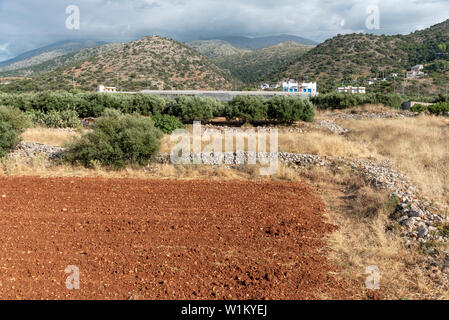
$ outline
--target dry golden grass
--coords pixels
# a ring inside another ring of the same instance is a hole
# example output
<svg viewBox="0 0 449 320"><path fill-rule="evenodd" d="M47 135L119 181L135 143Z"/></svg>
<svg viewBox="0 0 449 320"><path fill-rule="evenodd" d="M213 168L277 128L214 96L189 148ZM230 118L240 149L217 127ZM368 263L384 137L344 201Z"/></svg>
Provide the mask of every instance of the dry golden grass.
<svg viewBox="0 0 449 320"><path fill-rule="evenodd" d="M351 108L338 110L325 109L323 110L317 110L315 118L317 120L327 119L326 118L329 114L340 113L362 114L365 113L381 113L385 112L392 113L398 113L400 110L393 109L385 106L381 104L367 104L359 106Z"/></svg>
<svg viewBox="0 0 449 320"><path fill-rule="evenodd" d="M61 164L57 165L51 162L46 157L42 156L28 160L9 158L0 159L0 175L52 177L90 177L113 178L158 179L191 180L197 179L220 180L249 180L292 181L296 181L300 179L295 170L292 168L280 163L276 174L271 176L261 176L259 172L261 165L242 166L237 169L232 169L225 166L181 165L163 164L154 164L143 169L126 168L118 171L101 168L94 168L90 169L79 166L74 166Z"/></svg>
<svg viewBox="0 0 449 320"><path fill-rule="evenodd" d="M279 151L319 155L323 156L368 157L372 154L372 149L368 145L351 141L344 137L321 130L315 129L310 129L305 133L290 132L281 129L278 133L278 137ZM176 142L170 142L170 135L165 135L161 143L161 153L170 153ZM223 136L222 141L222 150L225 151L225 139ZM210 143L202 142L202 150ZM233 151L237 150L235 146L236 142L234 138L233 145ZM247 148L248 139L244 138L245 144L245 148ZM269 143L267 142L266 151L270 151ZM191 146L193 146L193 136L190 137ZM190 127L189 132L193 133ZM190 151L193 152L193 147ZM267 141L269 139L267 135Z"/></svg>
<svg viewBox="0 0 449 320"><path fill-rule="evenodd" d="M309 154L324 156L358 157L366 158L371 156L372 152L369 146L349 140L343 136L338 135L318 130L313 131L302 134L298 133L279 133L279 150L287 152Z"/></svg>
<svg viewBox="0 0 449 320"><path fill-rule="evenodd" d="M407 175L414 184L420 188L425 195L433 200L449 204L449 124L446 119L427 116L421 116L417 118L370 120L345 120L338 123L354 132L348 137L351 142L358 144L362 143L370 146L370 151L375 158L393 160L397 169ZM364 153L359 153L356 157L363 157Z"/></svg>
<svg viewBox="0 0 449 320"><path fill-rule="evenodd" d="M65 142L74 137L78 137L80 134L76 132L69 132L65 130L61 129L44 128L40 127L37 127L28 129L22 134L22 138L24 142L32 142L50 145L53 146L62 146Z"/></svg>
<svg viewBox="0 0 449 320"><path fill-rule="evenodd" d="M366 299L370 292L365 290L366 270L367 266L377 266L380 271L380 296L384 299L449 299L448 285L441 275L431 275L429 271L425 270L425 256L415 249L406 248L397 229L398 225L387 217L391 212L388 194L367 186L344 170L334 172L321 168L314 168L303 173L311 183L316 185L322 191L322 195L327 207L327 216L330 223L337 225L340 229L328 236L329 258L332 263L341 267L338 275L348 281L352 281L361 288L354 298L359 299ZM347 189L344 193L341 188Z"/></svg>

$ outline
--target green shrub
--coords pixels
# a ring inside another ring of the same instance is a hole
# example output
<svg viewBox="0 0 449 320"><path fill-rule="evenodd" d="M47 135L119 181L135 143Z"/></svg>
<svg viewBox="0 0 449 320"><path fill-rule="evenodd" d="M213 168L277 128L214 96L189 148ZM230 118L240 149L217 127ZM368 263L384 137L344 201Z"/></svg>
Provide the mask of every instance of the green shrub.
<svg viewBox="0 0 449 320"><path fill-rule="evenodd" d="M178 118L173 116L157 114L151 117L154 122L155 127L159 129L163 132L167 134L170 134L177 129L183 129L186 127L185 126Z"/></svg>
<svg viewBox="0 0 449 320"><path fill-rule="evenodd" d="M20 135L24 132L26 128L30 126L30 122L25 114L16 108L0 106L0 157L4 157L8 151L12 150L19 144L21 140Z"/></svg>
<svg viewBox="0 0 449 320"><path fill-rule="evenodd" d="M366 104L383 104L390 107L398 109L401 107L403 100L401 96L397 94L383 94L379 93L375 94L359 94L341 93L333 92L331 93L318 95L311 98L312 103L321 109L344 109L358 106Z"/></svg>
<svg viewBox="0 0 449 320"><path fill-rule="evenodd" d="M446 116L449 115L449 103L439 102L441 103L436 103L429 106L428 107L427 111L431 114L439 116L446 115Z"/></svg>
<svg viewBox="0 0 449 320"><path fill-rule="evenodd" d="M449 114L449 102L439 102L428 106L423 105L419 104L414 105L411 109L412 112L416 112L423 113L423 112L438 116L448 116Z"/></svg>
<svg viewBox="0 0 449 320"><path fill-rule="evenodd" d="M268 114L267 115L268 108L265 102L264 98L260 97L250 96L236 96L230 101L224 111L225 115L228 120L232 120L238 118L242 120L251 121L258 121L263 120L267 118Z"/></svg>
<svg viewBox="0 0 449 320"><path fill-rule="evenodd" d="M78 113L74 110L52 111L46 113L42 111L36 110L38 111L28 111L27 114L32 122L36 125L53 128L76 128L82 125L79 119Z"/></svg>
<svg viewBox="0 0 449 320"><path fill-rule="evenodd" d="M397 109L400 109L404 101L402 97L398 94L382 94L378 93L375 97L368 102L366 103L381 104ZM370 97L369 94L368 97Z"/></svg>
<svg viewBox="0 0 449 320"><path fill-rule="evenodd" d="M170 115L177 117L182 121L186 123L198 120L199 121L210 121L213 117L215 104L213 99L204 99L197 97L189 97L181 96L170 102L169 111Z"/></svg>
<svg viewBox="0 0 449 320"><path fill-rule="evenodd" d="M315 108L313 104L308 100L297 98L281 96L276 96L267 101L268 109L268 115L270 119L276 120L280 122L289 123L302 120L302 121L313 122L315 113Z"/></svg>
<svg viewBox="0 0 449 320"><path fill-rule="evenodd" d="M413 112L417 112L421 113L423 112L427 112L428 108L428 106L420 104L418 104L414 105L410 110Z"/></svg>
<svg viewBox="0 0 449 320"><path fill-rule="evenodd" d="M155 158L159 150L162 133L159 129L155 128L153 121L149 118L145 118L136 114L126 115L117 110L107 109L104 113L94 124L91 132L85 134L80 138L66 145L67 150L63 155L65 160L73 164L81 164L87 167L102 165L116 169L129 165L145 165Z"/></svg>

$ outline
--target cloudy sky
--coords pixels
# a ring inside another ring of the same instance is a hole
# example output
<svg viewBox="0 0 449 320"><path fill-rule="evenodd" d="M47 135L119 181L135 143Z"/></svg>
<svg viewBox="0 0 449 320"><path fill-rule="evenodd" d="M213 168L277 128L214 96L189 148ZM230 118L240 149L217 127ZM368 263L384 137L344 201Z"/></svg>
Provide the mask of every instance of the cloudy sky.
<svg viewBox="0 0 449 320"><path fill-rule="evenodd" d="M242 35L253 36L274 35L284 33L292 34L318 41L323 41L339 33L368 32L383 34L409 33L449 19L449 0L285 0L281 1L271 0L35 0L0 0L0 61L13 57L23 52L61 40L72 39L87 39L109 41L130 41L146 35L155 34L171 37L181 41L210 38L227 35ZM68 17L72 27L74 22L65 11L69 5L78 6L80 13L80 29L69 30L66 24ZM374 22L378 10L379 14L379 26Z"/></svg>

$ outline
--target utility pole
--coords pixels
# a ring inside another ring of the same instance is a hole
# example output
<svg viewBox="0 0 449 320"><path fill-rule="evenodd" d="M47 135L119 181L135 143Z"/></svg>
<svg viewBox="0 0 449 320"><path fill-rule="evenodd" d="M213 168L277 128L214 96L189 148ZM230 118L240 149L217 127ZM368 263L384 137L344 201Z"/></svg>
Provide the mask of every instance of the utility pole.
<svg viewBox="0 0 449 320"><path fill-rule="evenodd" d="M119 79L120 73L117 73L117 86L116 84L117 88L117 91L121 91L119 89L120 82L119 84Z"/></svg>

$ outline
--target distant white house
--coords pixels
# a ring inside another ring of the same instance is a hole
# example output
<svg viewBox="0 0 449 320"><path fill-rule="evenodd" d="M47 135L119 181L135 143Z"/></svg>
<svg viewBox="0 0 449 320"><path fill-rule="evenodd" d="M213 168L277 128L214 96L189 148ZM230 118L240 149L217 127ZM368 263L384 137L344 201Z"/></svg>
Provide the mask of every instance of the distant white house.
<svg viewBox="0 0 449 320"><path fill-rule="evenodd" d="M337 88L337 92L342 93L362 94L364 94L366 93L366 87L358 87L349 86L345 87L339 87Z"/></svg>
<svg viewBox="0 0 449 320"><path fill-rule="evenodd" d="M261 84L260 87L260 89L265 90L270 88L270 85L265 83L266 84Z"/></svg>
<svg viewBox="0 0 449 320"><path fill-rule="evenodd" d="M99 85L97 91L97 92L102 93L116 93L117 91L116 87L106 87L103 85Z"/></svg>
<svg viewBox="0 0 449 320"><path fill-rule="evenodd" d="M407 78L415 78L420 77L425 75L425 74L422 70L424 69L424 65L420 64L413 66L410 71L407 71L407 75L406 73Z"/></svg>
<svg viewBox="0 0 449 320"><path fill-rule="evenodd" d="M304 82L301 85L301 91L302 93L306 93L314 95L317 94L317 84L316 82L312 82L308 83Z"/></svg>
<svg viewBox="0 0 449 320"><path fill-rule="evenodd" d="M285 92L299 92L299 83L294 80L289 80L285 82L284 81L282 85L284 93Z"/></svg>

